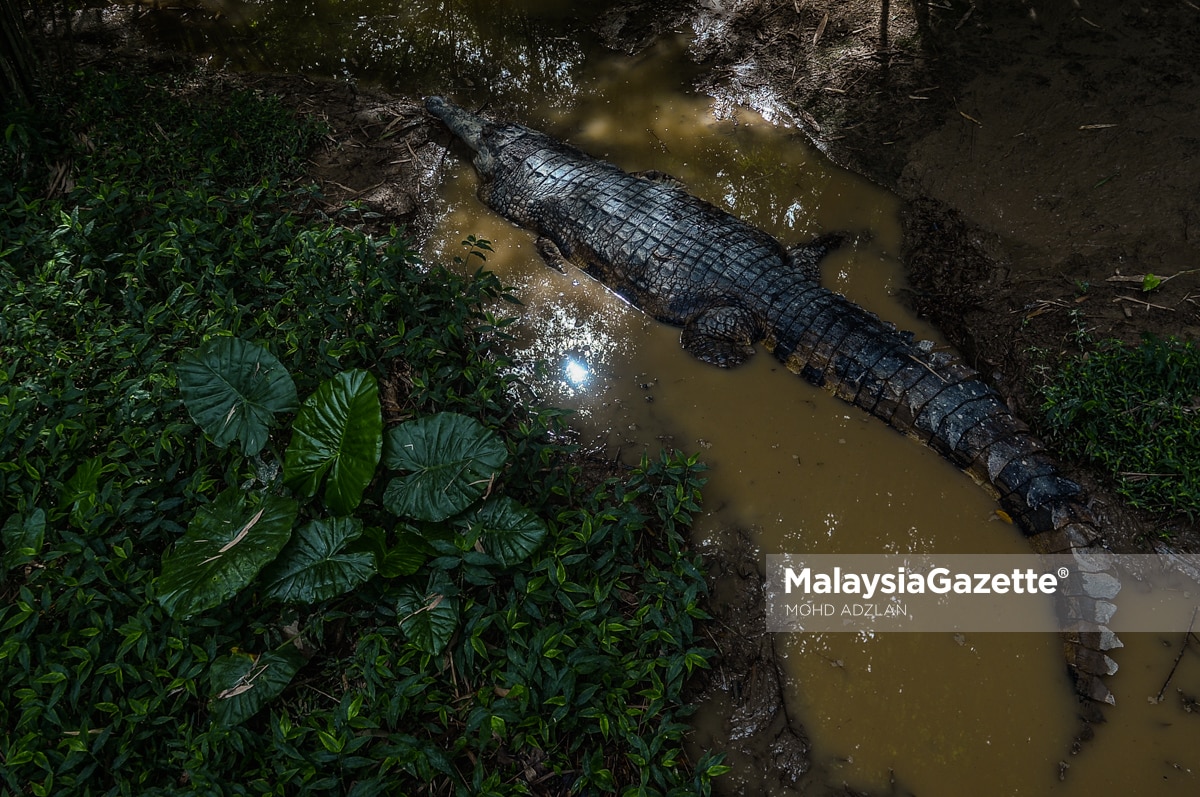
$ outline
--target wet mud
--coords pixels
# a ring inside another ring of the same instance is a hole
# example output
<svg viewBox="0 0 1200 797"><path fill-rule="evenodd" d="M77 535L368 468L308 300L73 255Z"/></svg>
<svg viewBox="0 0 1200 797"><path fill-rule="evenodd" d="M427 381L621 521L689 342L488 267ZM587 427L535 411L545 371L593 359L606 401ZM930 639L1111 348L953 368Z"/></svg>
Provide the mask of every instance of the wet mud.
<svg viewBox="0 0 1200 797"><path fill-rule="evenodd" d="M750 533L734 528L719 538L711 539L699 548L709 566L711 640L720 654L711 670L701 672L692 682L693 699L710 705L711 716L721 719L701 728L693 743L698 749L711 748L725 751L737 792L766 794L799 786L812 769L811 746L800 720L789 713L786 695L787 674L781 670L775 636L763 632L765 606L760 565L763 556Z"/></svg>

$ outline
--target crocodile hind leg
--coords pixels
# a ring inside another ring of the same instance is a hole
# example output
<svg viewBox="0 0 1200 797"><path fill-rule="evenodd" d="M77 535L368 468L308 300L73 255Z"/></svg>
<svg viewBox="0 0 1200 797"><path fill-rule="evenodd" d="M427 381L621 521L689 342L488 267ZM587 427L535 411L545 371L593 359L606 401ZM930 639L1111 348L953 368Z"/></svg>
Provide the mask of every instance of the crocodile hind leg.
<svg viewBox="0 0 1200 797"><path fill-rule="evenodd" d="M725 305L706 309L689 319L684 326L681 338L683 348L702 361L714 365L727 368L737 366L749 358L754 352L753 344L762 337L761 326L753 315L739 306Z"/></svg>

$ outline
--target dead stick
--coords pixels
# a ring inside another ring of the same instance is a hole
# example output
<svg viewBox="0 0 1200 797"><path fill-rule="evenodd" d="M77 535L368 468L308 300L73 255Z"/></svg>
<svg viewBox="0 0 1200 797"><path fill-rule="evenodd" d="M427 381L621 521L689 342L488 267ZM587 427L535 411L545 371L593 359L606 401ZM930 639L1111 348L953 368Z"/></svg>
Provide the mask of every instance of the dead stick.
<svg viewBox="0 0 1200 797"><path fill-rule="evenodd" d="M1173 676L1190 642L1193 627L1197 612L1200 607L1195 607L1193 612L1183 643L1171 669L1158 694L1156 699L1157 703L1162 701L1164 692Z"/></svg>
<svg viewBox="0 0 1200 797"><path fill-rule="evenodd" d="M881 0L881 7L878 38L877 53L884 53L888 48L888 32L890 8L890 0Z"/></svg>

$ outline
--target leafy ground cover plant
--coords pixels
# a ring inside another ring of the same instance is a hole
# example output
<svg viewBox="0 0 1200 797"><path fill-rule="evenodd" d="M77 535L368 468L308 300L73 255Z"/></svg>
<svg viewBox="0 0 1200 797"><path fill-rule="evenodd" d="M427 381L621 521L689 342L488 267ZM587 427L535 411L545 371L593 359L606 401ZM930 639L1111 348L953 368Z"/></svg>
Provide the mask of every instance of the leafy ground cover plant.
<svg viewBox="0 0 1200 797"><path fill-rule="evenodd" d="M360 214L326 219L287 178L317 131L270 101L207 91L201 83L78 74L42 117L7 115L0 169L0 566L0 790L17 794L391 794L702 793L725 768L715 756L686 760L681 684L709 653L695 644L704 580L681 540L699 497L699 464L676 454L648 460L623 479L583 479L558 428L560 413L524 406L502 352L505 323L480 308L506 294L486 271L469 279L420 265L402 234L371 238L349 226ZM482 258L487 244L473 240L468 260Z"/></svg>
<svg viewBox="0 0 1200 797"><path fill-rule="evenodd" d="M1200 351L1193 342L1149 337L1133 347L1114 340L1097 344L1083 356L1066 358L1041 387L1042 408L1054 442L1067 453L1096 463L1116 480L1118 492L1134 506L1155 511L1184 514L1194 519L1200 512Z"/></svg>

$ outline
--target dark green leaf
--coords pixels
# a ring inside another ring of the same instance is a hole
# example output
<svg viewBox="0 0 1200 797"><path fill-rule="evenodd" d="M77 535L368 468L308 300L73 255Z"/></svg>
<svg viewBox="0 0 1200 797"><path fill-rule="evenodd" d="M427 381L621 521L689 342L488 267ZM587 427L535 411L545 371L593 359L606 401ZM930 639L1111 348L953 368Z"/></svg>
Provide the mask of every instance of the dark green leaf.
<svg viewBox="0 0 1200 797"><path fill-rule="evenodd" d="M0 540L3 544L3 565L6 570L12 569L33 560L39 555L43 546L46 521L45 513L41 508L36 508L26 517L16 514L10 515L0 533Z"/></svg>
<svg viewBox="0 0 1200 797"><path fill-rule="evenodd" d="M347 552L343 548L362 534L362 522L354 518L335 518L328 520L315 520L299 528L291 540L278 557L263 573L264 596L291 603L312 603L341 595L369 579L375 572L373 557L368 553Z"/></svg>
<svg viewBox="0 0 1200 797"><path fill-rule="evenodd" d="M412 473L393 479L388 485L383 500L386 507L399 516L428 521L439 521L458 513L482 496L507 459L507 451L501 439L476 420L454 413L444 412L430 417L408 422L390 430L384 460L386 467Z"/></svg>
<svg viewBox="0 0 1200 797"><path fill-rule="evenodd" d="M209 675L212 694L211 710L213 723L218 726L231 727L241 724L283 691L305 662L305 658L292 642L288 642L278 649L256 657L240 652L218 658L213 662Z"/></svg>
<svg viewBox="0 0 1200 797"><path fill-rule="evenodd" d="M245 453L253 457L265 446L272 417L275 413L295 410L298 402L294 383L286 368L268 351L258 344L233 337L217 337L209 340L198 349L186 355L176 367L180 390L191 417L217 445L224 447L234 440L239 440Z"/></svg>
<svg viewBox="0 0 1200 797"><path fill-rule="evenodd" d="M486 502L466 520L471 527L478 527L480 534L479 539L485 551L493 556L505 566L511 566L523 561L541 544L546 534L546 527L542 520L530 510L511 498L501 497Z"/></svg>
<svg viewBox="0 0 1200 797"><path fill-rule="evenodd" d="M64 486L62 498L63 503L71 505L70 519L72 524L82 529L86 529L97 506L101 491L101 477L118 469L119 465L114 462L105 463L102 457L92 457L79 464L71 478Z"/></svg>
<svg viewBox="0 0 1200 797"><path fill-rule="evenodd" d="M158 600L173 617L185 618L218 605L247 585L262 568L276 556L289 538L298 507L297 502L278 496L259 496L231 488L222 493L214 503L201 508L173 549L164 559L162 574L157 581Z"/></svg>
<svg viewBox="0 0 1200 797"><path fill-rule="evenodd" d="M345 515L358 505L379 461L382 447L382 419L376 380L368 371L356 369L343 372L326 381L306 400L295 421L293 438L287 452L284 471L286 483L304 497L314 496L321 480L328 474L324 496L326 505L334 514Z"/></svg>
<svg viewBox="0 0 1200 797"><path fill-rule="evenodd" d="M380 572L388 577L393 577L413 574L425 563L432 551L427 542L415 532L402 528L397 530L395 543L384 553L383 562L380 566Z"/></svg>
<svg viewBox="0 0 1200 797"><path fill-rule="evenodd" d="M395 542L389 545L386 532L378 528L368 528L359 542L355 544L354 549L368 551L373 558L376 570L382 576L389 579L413 574L424 564L432 553L430 546L421 536L409 529L402 527L395 529Z"/></svg>
<svg viewBox="0 0 1200 797"><path fill-rule="evenodd" d="M396 608L400 626L412 644L420 650L431 655L438 655L444 650L455 630L458 620L457 600L444 594L445 587L436 578L431 578L428 588L423 590L412 584L405 584L400 588Z"/></svg>
<svg viewBox="0 0 1200 797"><path fill-rule="evenodd" d="M416 549L401 544L388 549L377 563L380 574L386 578L394 578L414 574L427 561L428 557Z"/></svg>

